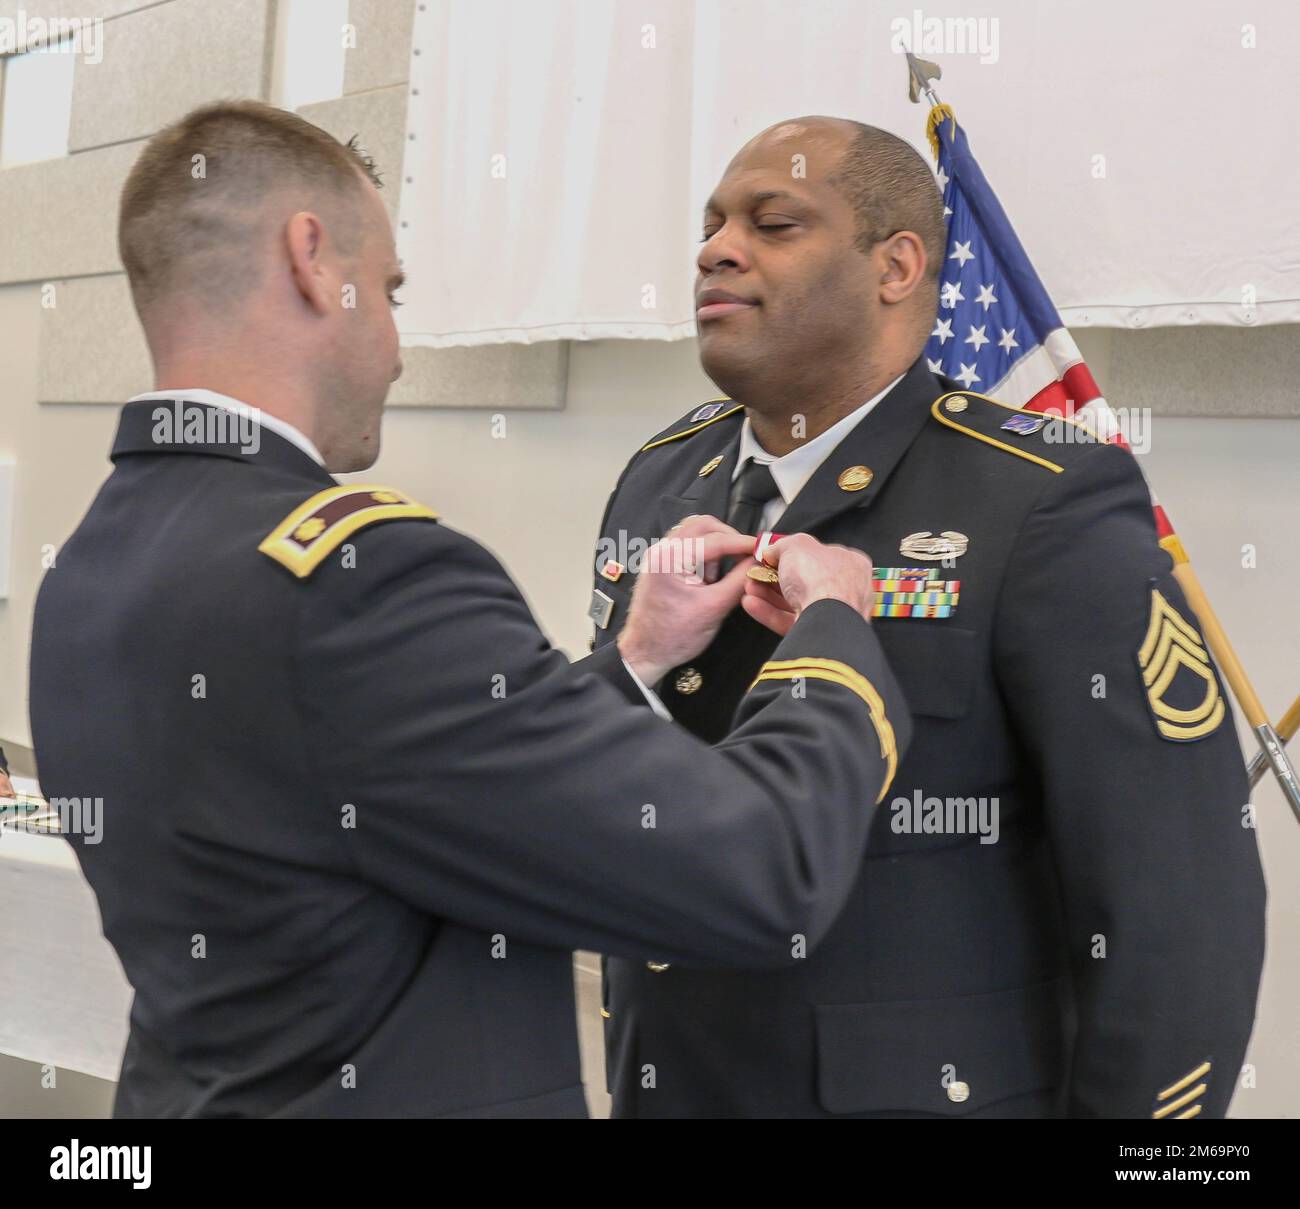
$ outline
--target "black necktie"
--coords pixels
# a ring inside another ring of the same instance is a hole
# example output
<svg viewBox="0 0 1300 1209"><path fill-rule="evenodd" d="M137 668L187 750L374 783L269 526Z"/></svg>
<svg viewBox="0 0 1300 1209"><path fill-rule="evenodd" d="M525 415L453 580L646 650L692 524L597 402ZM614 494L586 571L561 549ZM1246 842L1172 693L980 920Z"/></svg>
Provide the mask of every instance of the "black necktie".
<svg viewBox="0 0 1300 1209"><path fill-rule="evenodd" d="M768 464L757 462L751 459L747 463L733 484L727 519L727 523L740 533L755 536L759 533L762 515L766 504L781 494ZM724 574L734 565L735 559L726 558L722 568Z"/></svg>
<svg viewBox="0 0 1300 1209"><path fill-rule="evenodd" d="M727 522L740 533L757 535L766 504L781 494L768 464L749 460L733 484Z"/></svg>

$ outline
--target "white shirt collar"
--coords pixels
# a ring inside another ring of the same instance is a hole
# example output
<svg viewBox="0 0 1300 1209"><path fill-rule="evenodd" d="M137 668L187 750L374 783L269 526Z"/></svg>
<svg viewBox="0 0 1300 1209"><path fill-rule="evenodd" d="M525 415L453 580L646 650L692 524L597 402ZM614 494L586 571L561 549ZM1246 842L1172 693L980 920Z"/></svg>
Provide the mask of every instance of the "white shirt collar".
<svg viewBox="0 0 1300 1209"><path fill-rule="evenodd" d="M187 388L179 390L146 392L132 397L128 402L173 399L223 408L252 419L263 427L275 433L296 446L324 468L326 463L315 445L302 431L286 421L229 396L204 389Z"/></svg>
<svg viewBox="0 0 1300 1209"><path fill-rule="evenodd" d="M852 412L813 439L780 457L774 457L763 448L754 434L747 414L741 429L739 452L733 475L734 482L749 459L769 466L784 503L788 507L824 461L844 439L905 376L901 374L881 391Z"/></svg>

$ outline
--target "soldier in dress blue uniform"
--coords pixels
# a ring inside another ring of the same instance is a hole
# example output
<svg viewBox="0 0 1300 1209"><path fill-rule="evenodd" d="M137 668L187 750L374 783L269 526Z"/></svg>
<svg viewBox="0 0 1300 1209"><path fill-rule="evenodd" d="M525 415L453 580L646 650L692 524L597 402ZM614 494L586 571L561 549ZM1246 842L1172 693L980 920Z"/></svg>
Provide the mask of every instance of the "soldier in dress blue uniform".
<svg viewBox="0 0 1300 1209"><path fill-rule="evenodd" d="M716 582L671 567L645 572L623 638L575 669L544 640L513 582L488 552L391 486L337 482L329 471L361 470L375 459L383 398L400 365L389 300L400 279L386 212L357 155L295 116L246 102L201 109L149 142L124 188L119 240L161 387L126 405L112 450L114 469L40 588L32 640L31 721L42 786L49 798L102 798L99 842L74 844L136 998L115 1108L117 1116L582 1116L570 949L742 967L780 966L793 943L817 944L849 895L877 797L907 748L909 721L870 624L870 567L863 554L803 539L778 557L800 617L741 705L737 728L722 751L655 717L637 683L698 652L741 597L744 563ZM711 564L754 543L715 521L693 519L664 548ZM791 692L806 662L819 673Z"/></svg>
<svg viewBox="0 0 1300 1209"><path fill-rule="evenodd" d="M724 972L612 957L604 964L607 1071L617 1116L1220 1117L1228 1109L1252 1026L1264 946L1264 890L1232 708L1157 536L1145 483L1131 454L937 379L920 355L933 321L945 234L941 200L926 163L898 138L852 122L804 118L765 131L735 157L706 208L697 292L701 363L729 398L706 403L646 443L623 470L602 523L601 541L655 538L686 514L715 515L741 527L805 533L864 549L878 568L875 628L915 717L915 738L876 815L857 887L826 941L773 972ZM705 652L670 670L658 690L677 722L711 742L728 735L743 694L790 623L777 589L756 583ZM612 624L596 632L597 650L615 640L632 583L602 581L596 587L616 600Z"/></svg>

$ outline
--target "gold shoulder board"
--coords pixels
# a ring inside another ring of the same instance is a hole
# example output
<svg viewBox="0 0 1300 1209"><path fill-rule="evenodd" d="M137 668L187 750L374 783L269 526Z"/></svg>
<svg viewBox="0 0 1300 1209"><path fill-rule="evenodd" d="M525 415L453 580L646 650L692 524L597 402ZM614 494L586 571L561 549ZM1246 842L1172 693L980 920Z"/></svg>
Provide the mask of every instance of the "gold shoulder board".
<svg viewBox="0 0 1300 1209"><path fill-rule="evenodd" d="M355 532L374 523L398 519L437 519L436 513L392 488L374 485L341 485L321 491L293 510L259 545L258 550L283 565L299 578L307 578L330 553Z"/></svg>

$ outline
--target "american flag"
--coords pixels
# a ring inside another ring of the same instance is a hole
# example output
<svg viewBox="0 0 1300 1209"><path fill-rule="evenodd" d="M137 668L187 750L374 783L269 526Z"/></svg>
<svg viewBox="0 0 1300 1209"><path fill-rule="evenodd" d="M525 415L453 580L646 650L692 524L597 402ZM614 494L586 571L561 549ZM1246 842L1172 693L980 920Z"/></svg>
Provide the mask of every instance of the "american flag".
<svg viewBox="0 0 1300 1209"><path fill-rule="evenodd" d="M937 105L930 112L926 130L937 160L937 177L943 196L949 236L940 275L940 298L936 324L924 350L930 369L958 381L964 388L1028 410L1069 417L1086 424L1101 439L1126 446L1117 417L1107 403L1033 267L1010 222L972 154L966 136L948 105ZM1152 502L1159 539L1176 541L1171 524L1153 493Z"/></svg>

